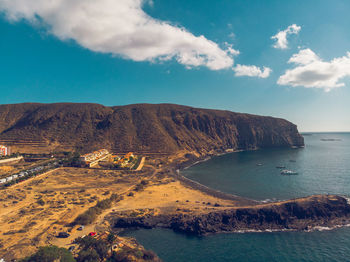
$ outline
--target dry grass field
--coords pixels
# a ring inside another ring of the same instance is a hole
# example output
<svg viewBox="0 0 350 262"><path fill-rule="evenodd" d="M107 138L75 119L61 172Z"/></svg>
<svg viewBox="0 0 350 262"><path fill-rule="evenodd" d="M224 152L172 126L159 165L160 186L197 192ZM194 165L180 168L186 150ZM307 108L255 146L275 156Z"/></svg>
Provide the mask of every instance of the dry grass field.
<svg viewBox="0 0 350 262"><path fill-rule="evenodd" d="M16 258L28 255L35 251L38 246L53 244L67 248L75 238L93 231L100 231L108 229L109 225L106 218L115 212L138 212L142 215L146 212L189 212L206 212L216 209L234 207L236 203L226 200L222 200L184 186L179 182L163 174L161 170L145 164L144 172L130 173L115 171L107 171L94 169L74 168L61 168L28 180L21 183L0 191L0 257L11 258ZM78 215L83 213L90 207L96 205L97 201L109 198L113 193L124 197L121 201L113 203L112 207L105 210L99 215L94 223L85 227L84 231L76 231L76 225L73 229L70 225ZM71 236L65 239L55 238L60 231L70 232ZM220 206L213 206L216 202Z"/></svg>
<svg viewBox="0 0 350 262"><path fill-rule="evenodd" d="M26 255L34 251L35 247L47 244L58 232L69 230L65 226L73 221L75 217L92 206L99 200L108 198L111 194L120 192L128 188L134 181L136 177L124 175L118 172L68 168L60 168L48 174L33 178L4 190L0 190L0 247L1 245L0 257Z"/></svg>

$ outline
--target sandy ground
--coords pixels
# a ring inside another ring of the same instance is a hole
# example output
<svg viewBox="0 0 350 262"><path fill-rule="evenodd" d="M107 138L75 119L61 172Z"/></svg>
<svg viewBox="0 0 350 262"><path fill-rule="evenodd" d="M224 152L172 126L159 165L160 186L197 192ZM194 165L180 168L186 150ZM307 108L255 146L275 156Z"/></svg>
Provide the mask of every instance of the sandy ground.
<svg viewBox="0 0 350 262"><path fill-rule="evenodd" d="M0 166L0 175L6 174L7 173L13 170L15 168L12 166Z"/></svg>
<svg viewBox="0 0 350 262"><path fill-rule="evenodd" d="M139 209L155 209L159 211L163 209L188 209L195 212L203 212L221 208L234 207L235 203L231 201L219 199L205 194L201 192L185 187L177 181L161 184L157 184L157 182L152 185L150 185L140 192L135 192L134 195L126 198L113 208L116 211L131 211ZM215 204L219 204L221 207L214 207Z"/></svg>
<svg viewBox="0 0 350 262"><path fill-rule="evenodd" d="M0 191L0 257L16 257L20 255L27 255L34 251L35 247L49 243L55 236L58 232L69 230L65 226L90 207L96 204L97 200L101 200L107 198L113 193L117 193L123 191L133 185L136 179L134 174L127 177L119 172L113 171L104 171L83 169L65 168L57 170L45 175L35 178L30 181Z"/></svg>
<svg viewBox="0 0 350 262"><path fill-rule="evenodd" d="M93 169L75 168L61 168L6 189L0 191L0 257L10 258L26 256L35 251L38 246L53 244L68 248L76 237L80 237L93 231L102 232L109 229L108 216L116 212L138 212L143 215L147 212L157 213L166 212L189 212L200 213L207 212L217 209L225 209L233 207L237 204L233 201L220 199L182 185L179 181L164 174L162 169L148 163L144 165L143 171L137 173L133 172L107 171ZM76 227L72 228L68 226L77 216L96 204L97 200L107 199L112 193L121 194L124 198L102 213L93 224L86 226L83 231L78 231ZM72 236L64 239L55 237L62 231L69 232ZM142 180L148 181L140 188L136 188Z"/></svg>

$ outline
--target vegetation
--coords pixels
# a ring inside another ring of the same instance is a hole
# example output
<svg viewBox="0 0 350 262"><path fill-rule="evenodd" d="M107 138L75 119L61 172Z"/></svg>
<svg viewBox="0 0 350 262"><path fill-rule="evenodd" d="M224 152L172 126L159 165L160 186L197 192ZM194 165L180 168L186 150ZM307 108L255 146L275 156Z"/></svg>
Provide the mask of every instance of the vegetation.
<svg viewBox="0 0 350 262"><path fill-rule="evenodd" d="M96 205L92 207L91 207L86 211L78 216L73 223L75 225L87 225L92 223L96 220L97 216L101 214L105 209L111 208L113 202L117 200L118 199L118 195L116 194L112 194L110 198L104 200L98 201Z"/></svg>
<svg viewBox="0 0 350 262"><path fill-rule="evenodd" d="M81 250L78 255L78 257L76 261L81 262L94 262L99 261L99 257L100 258L97 252L93 249L91 250Z"/></svg>
<svg viewBox="0 0 350 262"><path fill-rule="evenodd" d="M77 260L79 262L104 260L104 259L109 257L109 248L110 244L107 241L103 240L99 240L89 236L88 237L82 238L78 238L75 242L79 245L80 251L78 255Z"/></svg>
<svg viewBox="0 0 350 262"><path fill-rule="evenodd" d="M65 166L80 167L81 165L80 157L80 153L78 152L68 152L64 154L66 156L63 159L63 165Z"/></svg>
<svg viewBox="0 0 350 262"><path fill-rule="evenodd" d="M40 198L37 202L39 205L44 206L45 205L45 201L41 199Z"/></svg>
<svg viewBox="0 0 350 262"><path fill-rule="evenodd" d="M66 249L55 246L50 246L40 247L38 251L34 254L19 261L23 262L91 262L105 261L112 262L123 262L141 260L151 261L158 257L156 255L153 251L148 251L138 247L133 248L126 246L124 246L117 251L113 251L113 245L116 243L117 239L114 234L110 233L106 239L99 239L89 236L82 238L78 238L73 242L78 245L78 254L73 258L73 254Z"/></svg>
<svg viewBox="0 0 350 262"><path fill-rule="evenodd" d="M141 162L142 158L143 157L137 157L135 162L132 168L132 169L136 170L139 166Z"/></svg>
<svg viewBox="0 0 350 262"><path fill-rule="evenodd" d="M138 247L133 248L126 246L124 246L116 252L117 251L113 251L113 246L117 239L114 234L110 233L106 239L96 239L90 236L76 239L75 243L79 245L79 252L76 261L80 262L95 261L122 262L141 260L149 261L153 260L157 257L154 252L145 250Z"/></svg>
<svg viewBox="0 0 350 262"><path fill-rule="evenodd" d="M135 258L139 260L153 260L157 257L154 252L145 250L137 247L133 248L127 246L123 246L118 252L112 251L113 244L115 243L116 239L115 234L109 234L106 240L98 240L92 237L78 238L76 242L81 250L78 255L77 261L81 262L90 261L101 261L105 260L111 262L119 262L136 261Z"/></svg>
<svg viewBox="0 0 350 262"><path fill-rule="evenodd" d="M152 261L153 260L156 258L156 254L152 251L142 250L137 248L133 249L129 247L125 246L118 252L113 252L111 257L109 261L118 262L126 262L131 260L130 257L133 257L137 259L150 260Z"/></svg>
<svg viewBox="0 0 350 262"><path fill-rule="evenodd" d="M19 157L21 155L17 152L10 155L2 156L0 156L0 160L6 159L15 158Z"/></svg>
<svg viewBox="0 0 350 262"><path fill-rule="evenodd" d="M142 180L140 183L135 186L135 191L138 192L143 190L144 188L148 183L148 181L146 180Z"/></svg>
<svg viewBox="0 0 350 262"><path fill-rule="evenodd" d="M64 248L60 248L56 246L47 246L43 247L40 247L38 251L34 254L19 261L24 262L39 262L37 261L44 262L52 262L56 261L63 262L72 262L76 261L73 256L68 250Z"/></svg>

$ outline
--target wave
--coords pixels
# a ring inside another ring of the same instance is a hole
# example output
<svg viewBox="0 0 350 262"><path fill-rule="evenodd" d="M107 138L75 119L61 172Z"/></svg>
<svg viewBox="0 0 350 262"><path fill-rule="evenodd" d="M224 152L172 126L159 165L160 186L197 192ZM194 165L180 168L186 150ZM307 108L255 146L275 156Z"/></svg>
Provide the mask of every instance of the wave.
<svg viewBox="0 0 350 262"><path fill-rule="evenodd" d="M196 165L200 163L205 162L211 159L211 157L207 157L201 160L199 160L183 168L183 170L185 170Z"/></svg>
<svg viewBox="0 0 350 262"><path fill-rule="evenodd" d="M333 230L339 228L346 227L350 227L350 224L345 224L341 225L337 225L329 227L325 226L316 226L310 229L304 231L306 231L306 232L323 231L328 231Z"/></svg>

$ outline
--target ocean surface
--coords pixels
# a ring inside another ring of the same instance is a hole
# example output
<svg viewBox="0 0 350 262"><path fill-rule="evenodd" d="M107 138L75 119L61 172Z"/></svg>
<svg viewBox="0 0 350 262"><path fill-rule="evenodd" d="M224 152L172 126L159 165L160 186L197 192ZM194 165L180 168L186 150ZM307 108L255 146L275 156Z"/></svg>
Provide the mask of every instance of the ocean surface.
<svg viewBox="0 0 350 262"><path fill-rule="evenodd" d="M350 133L310 133L304 135L306 148L298 149L267 149L255 151L233 153L215 157L207 161L199 163L183 171L184 175L205 185L221 191L238 195L253 199L266 201L287 199L317 194L330 194L350 195ZM237 261L310 261L314 262L327 261L350 261L350 228L345 227L331 230L323 229L319 231L307 232L279 232L219 234L202 237L191 237L168 230L160 229L130 231L125 233L134 237L147 248L154 250L165 262L180 261ZM283 166L287 169L298 172L298 175L288 176L282 176L277 166Z"/></svg>

